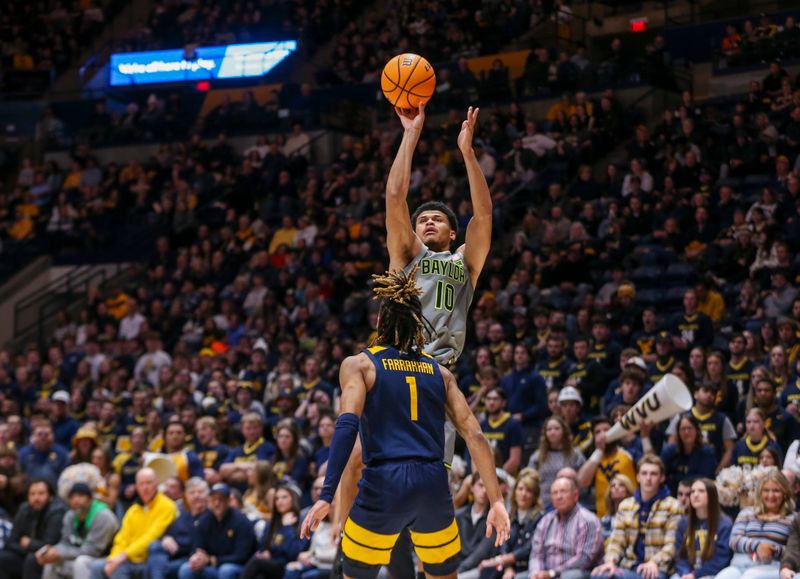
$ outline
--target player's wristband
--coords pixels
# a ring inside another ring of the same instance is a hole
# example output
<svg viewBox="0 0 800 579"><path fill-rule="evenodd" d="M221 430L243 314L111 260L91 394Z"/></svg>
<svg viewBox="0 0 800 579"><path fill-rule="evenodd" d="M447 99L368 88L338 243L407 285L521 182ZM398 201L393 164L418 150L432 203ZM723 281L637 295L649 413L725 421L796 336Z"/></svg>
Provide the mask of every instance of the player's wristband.
<svg viewBox="0 0 800 579"><path fill-rule="evenodd" d="M319 499L330 503L332 502L343 472L349 459L354 446L359 427L359 417L352 413L345 413L339 416L330 448L324 485Z"/></svg>

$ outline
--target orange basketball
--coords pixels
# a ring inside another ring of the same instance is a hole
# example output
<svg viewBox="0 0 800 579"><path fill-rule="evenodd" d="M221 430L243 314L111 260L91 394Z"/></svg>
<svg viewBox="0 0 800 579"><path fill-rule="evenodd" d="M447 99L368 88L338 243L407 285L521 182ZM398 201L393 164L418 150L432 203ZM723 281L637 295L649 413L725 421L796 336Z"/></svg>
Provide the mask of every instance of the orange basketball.
<svg viewBox="0 0 800 579"><path fill-rule="evenodd" d="M436 83L435 72L429 62L424 58L415 54L407 53L395 56L385 65L381 78L381 87L384 94L392 106L408 109L416 109L420 103L426 103L434 93Z"/></svg>

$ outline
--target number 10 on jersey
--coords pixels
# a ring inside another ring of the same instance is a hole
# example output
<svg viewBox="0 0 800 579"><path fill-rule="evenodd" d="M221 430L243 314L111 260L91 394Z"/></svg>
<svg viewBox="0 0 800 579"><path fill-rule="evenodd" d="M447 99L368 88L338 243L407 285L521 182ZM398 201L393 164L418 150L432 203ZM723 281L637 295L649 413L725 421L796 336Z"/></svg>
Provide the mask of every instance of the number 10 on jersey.
<svg viewBox="0 0 800 579"><path fill-rule="evenodd" d="M442 280L438 280L436 284L435 299L435 309L444 309L448 311L453 311L455 299L455 289L453 285Z"/></svg>

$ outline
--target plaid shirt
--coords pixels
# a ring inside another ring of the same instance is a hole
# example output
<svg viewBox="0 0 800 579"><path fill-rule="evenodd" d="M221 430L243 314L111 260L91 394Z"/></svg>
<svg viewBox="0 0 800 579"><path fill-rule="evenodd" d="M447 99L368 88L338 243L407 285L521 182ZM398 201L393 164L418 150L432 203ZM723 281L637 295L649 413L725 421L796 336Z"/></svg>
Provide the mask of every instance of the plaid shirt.
<svg viewBox="0 0 800 579"><path fill-rule="evenodd" d="M537 526L533 541L529 566L529 572L549 570L560 572L568 570L579 570L590 571L602 553L603 537L600 522L594 514L582 506L578 505L563 518L558 511L554 510L545 515Z"/></svg>
<svg viewBox="0 0 800 579"><path fill-rule="evenodd" d="M643 562L653 561L657 563L660 571L669 575L674 562L676 532L681 516L681 508L679 503L674 497L667 497L654 503L644 526L644 546L645 550L644 561L639 561L635 551L635 547L640 531L639 512L640 504L633 496L622 501L620 505L615 519L613 531L606 549L605 562L612 562L625 569L634 570L637 565Z"/></svg>

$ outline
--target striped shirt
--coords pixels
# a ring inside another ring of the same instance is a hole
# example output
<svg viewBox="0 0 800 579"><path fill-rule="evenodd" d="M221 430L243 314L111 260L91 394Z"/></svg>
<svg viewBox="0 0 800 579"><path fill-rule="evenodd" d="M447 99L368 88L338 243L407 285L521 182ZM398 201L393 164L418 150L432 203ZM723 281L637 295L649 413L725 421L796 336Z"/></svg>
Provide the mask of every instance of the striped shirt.
<svg viewBox="0 0 800 579"><path fill-rule="evenodd" d="M570 513L562 517L558 511L554 510L545 515L539 523L534 536L529 564L529 573L540 571L591 570L602 554L603 546L603 537L600 522L594 514L579 504Z"/></svg>
<svg viewBox="0 0 800 579"><path fill-rule="evenodd" d="M730 544L735 553L753 553L761 543L765 542L772 545L776 548L772 560L779 560L783 554L788 538L794 516L794 512L777 520L768 521L759 519L755 514L752 508L746 508L739 513L732 528Z"/></svg>

